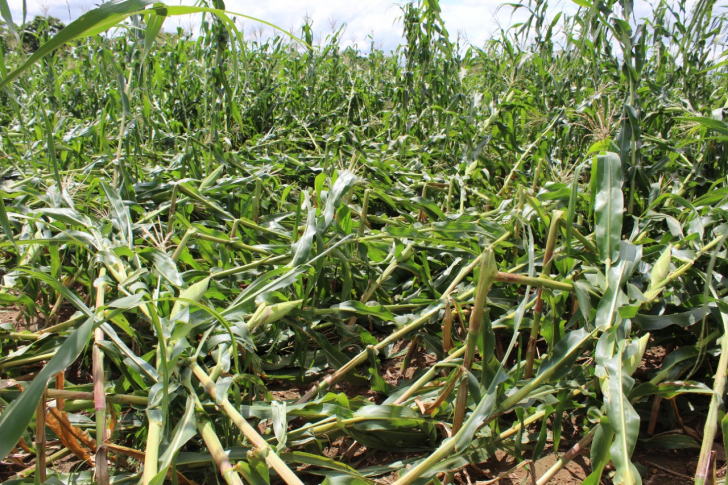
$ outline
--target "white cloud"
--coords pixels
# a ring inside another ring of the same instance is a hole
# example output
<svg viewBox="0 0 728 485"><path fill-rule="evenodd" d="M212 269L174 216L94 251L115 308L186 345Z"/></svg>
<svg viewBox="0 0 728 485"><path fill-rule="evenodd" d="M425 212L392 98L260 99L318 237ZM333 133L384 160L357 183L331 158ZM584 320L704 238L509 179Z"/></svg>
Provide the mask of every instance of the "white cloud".
<svg viewBox="0 0 728 485"><path fill-rule="evenodd" d="M361 49L367 51L373 38L376 47L382 47L386 50L394 49L401 42L402 24L396 20L401 16L400 1L386 0L278 0L253 2L242 0L225 0L228 10L263 19L299 35L305 16L312 18L316 41L323 40L332 32L331 22L336 22L337 28L345 23L346 29L341 41L344 46L355 44ZM510 6L499 7L503 0L441 0L442 17L453 40L460 34L479 47L501 27L506 27L525 18L526 12L522 9L514 13ZM39 14L47 13L67 23L95 6L98 0L27 0L27 20ZM169 19L165 25L169 31L179 26L185 28L199 26L200 18L177 18ZM549 8L552 16L561 10L570 13L576 12L576 5L569 0L556 0ZM238 24L244 27L246 37L250 38L261 30L261 25L247 19L239 19ZM15 23L21 22L23 0L8 0ZM637 0L635 10L638 16L650 15L649 1ZM167 0L169 4L192 4L194 0ZM270 36L273 30L265 26L261 31L264 37Z"/></svg>
<svg viewBox="0 0 728 485"><path fill-rule="evenodd" d="M330 20L335 20L338 26L346 23L346 32L341 42L345 45L356 43L362 48L368 48L370 42L368 35L372 37L376 45L382 45L387 51L394 48L402 41L402 24L398 19L402 16L401 3L390 0L371 0L354 2L346 0L314 0L294 1L288 0L260 3L252 6L241 0L227 0L226 4L230 10L241 11L256 17L265 19L285 28L295 27L294 33L298 34L305 14L313 20L314 29L318 35L324 37L331 32ZM443 0L441 4L442 14L446 27L453 38L457 37L458 32L466 33L471 42L482 43L497 29L499 24L506 26L510 24L510 9L506 8L497 13L501 0Z"/></svg>
<svg viewBox="0 0 728 485"><path fill-rule="evenodd" d="M391 0L370 0L354 2L347 0L281 0L252 2L241 0L226 0L226 6L228 10L263 19L298 35L306 15L313 21L315 40L323 39L332 32L331 25L335 21L337 28L346 23L342 45L357 44L361 49L368 50L372 38L377 46L383 47L387 50L393 49L401 42L402 24L398 20L402 13L400 7L402 3ZM505 8L496 14L500 0L443 0L441 4L442 16L453 39L459 32L466 33L471 42L482 43L500 25L510 24L510 8ZM27 19L31 20L36 15L49 14L67 23L96 6L95 0L27 0ZM174 29L179 25L186 29L191 25L199 25L199 19L175 18L167 21L166 29ZM15 23L21 23L23 0L8 0ZM261 25L247 19L239 19L238 26L242 21L247 37L259 32ZM266 37L272 34L272 28L266 27L261 29ZM192 4L192 0L182 0L182 4ZM172 0L169 5L179 4Z"/></svg>

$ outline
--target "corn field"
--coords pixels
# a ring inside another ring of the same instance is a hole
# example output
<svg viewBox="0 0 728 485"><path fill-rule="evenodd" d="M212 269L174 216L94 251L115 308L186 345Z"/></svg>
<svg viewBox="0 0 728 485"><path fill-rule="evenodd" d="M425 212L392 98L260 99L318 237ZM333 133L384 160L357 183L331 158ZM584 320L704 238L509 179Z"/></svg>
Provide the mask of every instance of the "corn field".
<svg viewBox="0 0 728 485"><path fill-rule="evenodd" d="M649 470L635 458L641 450L692 453L691 481L700 485L725 481L725 456L715 452L728 437L724 400L728 361L728 162L728 93L727 16L714 0L658 0L644 19L634 15L632 0L576 0L578 14L556 14L543 0L504 6L527 16L480 47L454 40L445 27L437 0L422 0L400 6L403 43L393 52L342 46L342 28L315 45L310 22L296 32L250 42L221 0L182 7L143 0L114 0L91 10L52 36L40 34L34 54L13 46L27 33L13 24L6 0L0 0L6 33L0 52L0 468L8 483L187 485L206 484L444 485L463 482L493 456L508 456L513 467L480 476L482 482L525 470L521 483L544 485L579 455L590 460L584 484L641 484ZM202 21L199 34L164 32L166 18L195 13ZM552 465L543 471L533 465L550 455Z"/></svg>

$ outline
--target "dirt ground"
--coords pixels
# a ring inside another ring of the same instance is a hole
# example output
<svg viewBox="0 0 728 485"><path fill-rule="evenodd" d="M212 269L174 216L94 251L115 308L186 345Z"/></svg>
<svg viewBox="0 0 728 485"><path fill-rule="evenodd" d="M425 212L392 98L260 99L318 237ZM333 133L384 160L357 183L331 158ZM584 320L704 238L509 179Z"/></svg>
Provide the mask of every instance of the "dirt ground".
<svg viewBox="0 0 728 485"><path fill-rule="evenodd" d="M643 485L687 485L693 483L693 476L697 462L697 451L685 452L668 451L657 453L642 452L637 449L632 460L642 469ZM469 476L459 477L465 484L488 483L488 477L492 478L505 473L514 468L516 464L512 458L500 452L486 463L477 466L478 470L473 470L471 466L466 472ZM563 468L548 482L552 485L571 485L580 484L591 472L591 466L587 451L570 462ZM501 485L531 485L529 464L507 474L497 482ZM545 456L536 462L535 467L536 476L540 478L556 463L557 458L550 450L546 450ZM602 484L609 485L613 482L608 478L614 467L609 465L603 475Z"/></svg>
<svg viewBox="0 0 728 485"><path fill-rule="evenodd" d="M16 308L10 307L0 307L0 324L7 323L16 323L15 318L18 311Z"/></svg>

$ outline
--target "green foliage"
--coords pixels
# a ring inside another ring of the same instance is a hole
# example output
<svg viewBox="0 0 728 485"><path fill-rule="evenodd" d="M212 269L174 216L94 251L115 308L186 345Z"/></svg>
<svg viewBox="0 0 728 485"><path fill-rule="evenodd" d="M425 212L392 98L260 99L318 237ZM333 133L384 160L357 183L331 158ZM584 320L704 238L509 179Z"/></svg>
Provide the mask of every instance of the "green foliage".
<svg viewBox="0 0 728 485"><path fill-rule="evenodd" d="M630 2L578 0L579 14L551 16L542 0L510 6L528 12L529 19L478 47L452 43L435 0L405 4L402 9L404 45L390 53L341 46L341 28L316 47L311 24L302 26L302 41L285 35L246 41L223 4L189 7L128 0L107 2L53 35L54 21L40 19L5 36L39 40L30 50L3 50L0 60L0 304L19 319L0 325L0 455L5 456L23 439L13 456L28 465L45 428L49 442L71 448L63 431L33 418L39 403L64 398L70 424L99 440L107 424L112 479L160 483L170 476L203 480L213 462L227 483L284 481L368 483L395 472L398 485L427 481L503 450L519 461L542 454L548 440L564 444L562 420L567 415L595 466L586 483L598 484L613 461L616 483L641 483L632 452L641 446L699 447L695 439L678 431L678 416L659 413L655 438L645 433L658 396L704 420L708 456L719 423L727 428L722 398L728 356L725 241L728 227L726 167L728 68L719 47L727 20L711 3L656 2L648 19L634 19ZM202 14L201 35L163 33L168 16ZM337 439L364 446L362 458L326 449ZM94 475L57 473L47 472L64 483L92 482ZM416 364L425 352L437 362L399 374L400 360ZM366 468L363 460L382 451L392 462ZM125 21L115 36L97 35ZM64 391L54 376L66 370ZM544 485L557 469L537 478ZM33 468L18 478L33 481Z"/></svg>
<svg viewBox="0 0 728 485"><path fill-rule="evenodd" d="M22 44L23 48L26 52L33 53L39 49L40 45L46 42L57 34L61 30L65 28L65 24L55 17L49 17L35 16L33 20L29 23L24 25L22 33Z"/></svg>

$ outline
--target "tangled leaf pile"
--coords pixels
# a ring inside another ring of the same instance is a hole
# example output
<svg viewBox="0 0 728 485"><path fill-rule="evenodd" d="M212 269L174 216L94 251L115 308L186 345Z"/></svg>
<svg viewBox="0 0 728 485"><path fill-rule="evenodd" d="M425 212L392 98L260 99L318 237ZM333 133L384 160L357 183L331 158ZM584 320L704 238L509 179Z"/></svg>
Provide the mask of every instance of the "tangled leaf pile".
<svg viewBox="0 0 728 485"><path fill-rule="evenodd" d="M454 473L506 452L516 464L558 453L554 466L529 478L543 485L579 453L588 453L592 470L584 483L638 484L645 469L635 461L635 449L699 449L696 484L712 480L711 448L727 425L723 401L728 360L728 288L725 283L728 206L726 19L712 0L656 2L647 18L637 18L629 0L578 1L579 14L553 16L543 0L514 6L528 11L528 20L479 47L451 41L434 0L402 6L404 44L392 53L341 46L341 28L316 47L310 23L295 37L246 41L220 0L194 7L150 5L148 0L107 2L42 42L34 55L14 47L14 36L28 35L8 24L0 59L0 305L0 454L4 477L20 482L87 483L226 483L437 484L463 479ZM200 35L163 33L165 18L195 12L205 15ZM127 28L112 36L95 35L125 20Z"/></svg>

